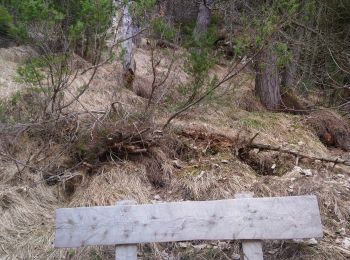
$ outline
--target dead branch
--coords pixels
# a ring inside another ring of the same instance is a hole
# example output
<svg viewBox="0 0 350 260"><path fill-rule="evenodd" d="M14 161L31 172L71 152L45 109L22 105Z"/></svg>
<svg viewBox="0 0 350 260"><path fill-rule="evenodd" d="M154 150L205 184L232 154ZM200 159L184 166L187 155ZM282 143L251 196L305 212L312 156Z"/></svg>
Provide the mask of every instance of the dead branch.
<svg viewBox="0 0 350 260"><path fill-rule="evenodd" d="M253 144L248 144L246 147L249 149L256 149L268 151L276 151L282 153L290 154L300 158L300 159L305 158L313 160L317 160L325 162L330 162L335 164L342 164L348 166L350 166L350 161L345 160L340 158L334 158L326 157L314 156L303 153L278 146L267 145L265 144L251 143Z"/></svg>

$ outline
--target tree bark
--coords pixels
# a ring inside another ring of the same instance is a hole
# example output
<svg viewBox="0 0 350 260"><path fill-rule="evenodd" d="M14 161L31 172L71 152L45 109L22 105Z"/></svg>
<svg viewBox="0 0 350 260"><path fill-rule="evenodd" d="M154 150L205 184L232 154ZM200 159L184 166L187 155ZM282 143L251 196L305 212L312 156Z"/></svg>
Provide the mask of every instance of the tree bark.
<svg viewBox="0 0 350 260"><path fill-rule="evenodd" d="M256 71L255 86L255 90L256 94L260 99L263 105L267 107L267 109L272 110L277 110L281 102L281 96L280 91L279 78L277 64L277 59L276 55L273 50L273 46L269 45L257 56L257 61L255 67Z"/></svg>
<svg viewBox="0 0 350 260"><path fill-rule="evenodd" d="M133 34L132 18L130 13L128 4L126 4L123 11L122 28L122 35L123 39L122 46L123 55L122 56L122 61L124 73L124 83L126 87L131 88L135 74L136 69L136 65L134 57L134 53Z"/></svg>
<svg viewBox="0 0 350 260"><path fill-rule="evenodd" d="M202 0L200 4L197 18L196 25L194 31L194 35L196 40L199 41L202 36L206 33L207 33L209 25L211 21L211 6L214 2L214 0Z"/></svg>

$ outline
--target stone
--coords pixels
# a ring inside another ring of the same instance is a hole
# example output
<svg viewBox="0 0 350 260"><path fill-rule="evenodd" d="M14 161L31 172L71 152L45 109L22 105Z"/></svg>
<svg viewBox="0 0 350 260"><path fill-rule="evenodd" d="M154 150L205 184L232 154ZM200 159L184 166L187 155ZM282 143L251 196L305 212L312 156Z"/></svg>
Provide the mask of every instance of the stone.
<svg viewBox="0 0 350 260"><path fill-rule="evenodd" d="M301 173L303 169L302 168L298 166L294 166L294 169L293 167L292 171L297 173Z"/></svg>
<svg viewBox="0 0 350 260"><path fill-rule="evenodd" d="M218 241L218 246L220 249L224 249L228 247L228 243L226 242L220 241L219 243Z"/></svg>
<svg viewBox="0 0 350 260"><path fill-rule="evenodd" d="M313 174L311 170L312 169L302 169L300 173L303 175L308 176L306 177L310 177L314 175Z"/></svg>
<svg viewBox="0 0 350 260"><path fill-rule="evenodd" d="M343 236L347 235L346 234L346 231L344 227L340 228L335 232Z"/></svg>
<svg viewBox="0 0 350 260"><path fill-rule="evenodd" d="M229 162L228 160L221 160L221 163L226 164L230 163Z"/></svg>
<svg viewBox="0 0 350 260"><path fill-rule="evenodd" d="M350 249L350 237L346 237L342 240L341 245L342 247L346 249Z"/></svg>
<svg viewBox="0 0 350 260"><path fill-rule="evenodd" d="M309 245L314 246L312 245L317 245L318 243L318 242L315 238L311 238L311 239L305 241L306 244Z"/></svg>
<svg viewBox="0 0 350 260"><path fill-rule="evenodd" d="M180 248L185 248L189 247L189 243L185 242L179 242L178 244Z"/></svg>
<svg viewBox="0 0 350 260"><path fill-rule="evenodd" d="M215 169L219 169L221 167L217 164L213 164L212 167Z"/></svg>
<svg viewBox="0 0 350 260"><path fill-rule="evenodd" d="M197 245L193 245L193 248L197 250L202 250L208 247L208 245L206 244L201 244Z"/></svg>
<svg viewBox="0 0 350 260"><path fill-rule="evenodd" d="M323 162L320 160L315 160L314 163L317 164L321 164Z"/></svg>
<svg viewBox="0 0 350 260"><path fill-rule="evenodd" d="M233 253L232 255L232 259L235 260L240 260L241 258L239 254Z"/></svg>
<svg viewBox="0 0 350 260"><path fill-rule="evenodd" d="M161 199L160 195L155 195L154 198L154 200L158 200L157 201L161 200Z"/></svg>

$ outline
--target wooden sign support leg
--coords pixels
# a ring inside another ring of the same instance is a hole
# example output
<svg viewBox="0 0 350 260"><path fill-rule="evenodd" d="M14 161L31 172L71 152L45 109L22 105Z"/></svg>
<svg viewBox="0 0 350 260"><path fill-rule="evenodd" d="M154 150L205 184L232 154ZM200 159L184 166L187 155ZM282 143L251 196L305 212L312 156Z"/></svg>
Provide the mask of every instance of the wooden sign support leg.
<svg viewBox="0 0 350 260"><path fill-rule="evenodd" d="M263 260L262 242L259 240L244 240L246 241L242 241L242 245L241 260ZM253 197L253 194L249 193L237 193L236 195L235 193L235 198L249 198Z"/></svg>
<svg viewBox="0 0 350 260"><path fill-rule="evenodd" d="M133 244L129 245L120 245L116 246L116 250L115 257L116 260L137 260L137 244ZM133 205L137 204L137 202L132 200L123 200L125 201L120 201L115 204L117 205Z"/></svg>

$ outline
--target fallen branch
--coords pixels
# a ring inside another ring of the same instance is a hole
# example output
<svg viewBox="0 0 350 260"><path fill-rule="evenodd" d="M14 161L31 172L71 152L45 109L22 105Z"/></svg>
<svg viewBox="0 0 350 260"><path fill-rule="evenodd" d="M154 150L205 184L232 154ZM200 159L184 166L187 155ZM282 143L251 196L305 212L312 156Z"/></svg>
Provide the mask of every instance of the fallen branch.
<svg viewBox="0 0 350 260"><path fill-rule="evenodd" d="M275 151L279 152L293 155L300 158L300 159L305 158L313 160L317 160L325 162L330 162L335 164L342 164L348 166L350 166L350 161L338 158L332 158L326 157L314 156L306 154L293 150L287 149L282 147L269 145L253 143L247 145L248 150L249 149L255 149L271 151Z"/></svg>

